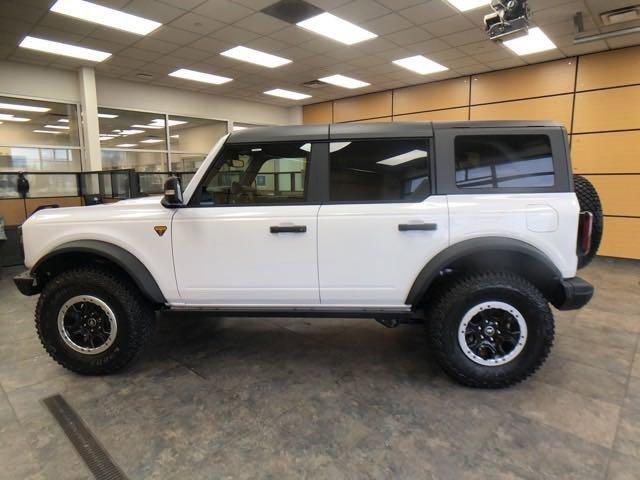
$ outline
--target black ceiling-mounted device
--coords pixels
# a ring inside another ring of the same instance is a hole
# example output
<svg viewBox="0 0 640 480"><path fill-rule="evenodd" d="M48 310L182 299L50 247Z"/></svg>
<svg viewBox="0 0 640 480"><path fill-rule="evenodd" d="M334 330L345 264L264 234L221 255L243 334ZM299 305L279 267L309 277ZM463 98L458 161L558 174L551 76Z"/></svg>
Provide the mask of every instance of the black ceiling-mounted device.
<svg viewBox="0 0 640 480"><path fill-rule="evenodd" d="M512 37L527 34L529 26L529 21L531 14L526 0L492 0L491 7L495 12L484 16L485 29L491 40L502 40L506 37Z"/></svg>

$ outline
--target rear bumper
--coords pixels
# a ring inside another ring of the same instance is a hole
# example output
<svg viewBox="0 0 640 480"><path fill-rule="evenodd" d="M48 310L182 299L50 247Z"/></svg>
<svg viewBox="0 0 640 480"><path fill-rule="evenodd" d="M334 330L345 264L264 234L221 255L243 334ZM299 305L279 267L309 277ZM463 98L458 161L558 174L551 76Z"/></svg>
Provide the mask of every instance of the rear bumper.
<svg viewBox="0 0 640 480"><path fill-rule="evenodd" d="M36 279L33 277L29 271L26 271L18 275L13 278L15 284L18 289L23 295L30 296L35 294L40 293L41 289L38 287Z"/></svg>
<svg viewBox="0 0 640 480"><path fill-rule="evenodd" d="M560 291L554 306L560 310L572 310L581 308L589 302L594 293L594 287L588 282L578 277L564 279L560 281Z"/></svg>

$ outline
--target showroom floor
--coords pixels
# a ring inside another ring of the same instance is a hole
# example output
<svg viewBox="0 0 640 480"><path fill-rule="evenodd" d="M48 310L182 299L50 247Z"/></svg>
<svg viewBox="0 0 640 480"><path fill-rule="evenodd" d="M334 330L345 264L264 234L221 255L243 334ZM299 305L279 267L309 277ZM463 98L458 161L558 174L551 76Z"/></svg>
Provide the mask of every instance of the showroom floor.
<svg viewBox="0 0 640 480"><path fill-rule="evenodd" d="M0 284L0 478L91 479L91 474L40 400L60 392L82 418L129 478L447 478L506 478L640 479L640 262L599 259L582 274L597 286L596 298L582 311L557 314L557 341L549 361L534 378L517 387L499 391L471 390L450 382L429 357L420 325L386 329L371 320L221 319L182 315L162 315L153 343L144 358L122 374L102 378L81 377L65 371L45 355L32 329L35 298L20 297L9 278L19 269L6 269Z"/></svg>

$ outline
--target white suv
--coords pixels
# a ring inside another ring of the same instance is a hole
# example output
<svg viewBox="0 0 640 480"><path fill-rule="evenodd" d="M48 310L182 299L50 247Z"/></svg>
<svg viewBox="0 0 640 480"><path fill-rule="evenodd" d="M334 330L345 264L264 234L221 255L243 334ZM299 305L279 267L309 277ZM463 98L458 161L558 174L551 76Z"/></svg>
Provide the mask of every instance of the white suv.
<svg viewBox="0 0 640 480"><path fill-rule="evenodd" d="M576 269L594 255L602 230L602 218L596 192L580 178L580 191L587 191L582 209L574 190L566 131L559 125L546 122L461 122L441 123L344 124L256 128L233 133L218 141L182 194L177 178L168 179L164 197L139 198L108 205L41 210L23 224L25 263L30 270L14 280L24 294L41 293L36 312L36 327L46 351L63 366L84 374L110 373L126 365L139 353L149 337L156 309L205 310L221 315L272 315L375 318L386 326L425 320L433 350L445 370L457 380L471 386L496 387L511 385L531 375L547 358L555 332L550 303L561 309L581 308L592 297L593 287L576 276Z"/></svg>

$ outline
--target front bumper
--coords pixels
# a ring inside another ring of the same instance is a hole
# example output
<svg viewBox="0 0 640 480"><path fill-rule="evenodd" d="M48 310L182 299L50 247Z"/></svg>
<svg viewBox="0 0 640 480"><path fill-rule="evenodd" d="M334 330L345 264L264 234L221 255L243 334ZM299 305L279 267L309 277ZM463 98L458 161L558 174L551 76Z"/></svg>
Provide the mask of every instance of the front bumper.
<svg viewBox="0 0 640 480"><path fill-rule="evenodd" d="M41 289L37 286L37 280L33 277L29 271L26 271L18 275L13 278L15 284L19 291L24 295L29 296L34 295L40 293Z"/></svg>
<svg viewBox="0 0 640 480"><path fill-rule="evenodd" d="M594 287L588 282L578 277L560 280L560 291L558 296L558 300L553 305L560 310L572 310L581 308L589 302L594 293Z"/></svg>

